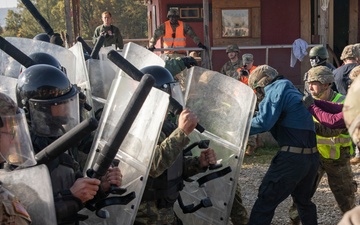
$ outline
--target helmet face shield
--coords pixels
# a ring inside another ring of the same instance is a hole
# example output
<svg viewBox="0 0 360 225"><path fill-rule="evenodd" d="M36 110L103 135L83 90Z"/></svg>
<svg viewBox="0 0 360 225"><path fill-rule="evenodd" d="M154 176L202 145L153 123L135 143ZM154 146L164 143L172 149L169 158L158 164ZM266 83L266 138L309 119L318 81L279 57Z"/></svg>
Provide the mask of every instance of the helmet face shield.
<svg viewBox="0 0 360 225"><path fill-rule="evenodd" d="M74 127L78 124L80 119L79 112L79 97L78 92L75 90L61 97L48 100L43 100L29 99L29 105L31 121L31 125L32 129L37 135L45 137L57 137L61 136L68 131Z"/></svg>
<svg viewBox="0 0 360 225"><path fill-rule="evenodd" d="M1 123L0 124L0 161L3 162L4 161L9 164L21 167L27 167L36 165L36 161L34 155L26 119L24 112L21 109L20 113L13 115L0 116Z"/></svg>

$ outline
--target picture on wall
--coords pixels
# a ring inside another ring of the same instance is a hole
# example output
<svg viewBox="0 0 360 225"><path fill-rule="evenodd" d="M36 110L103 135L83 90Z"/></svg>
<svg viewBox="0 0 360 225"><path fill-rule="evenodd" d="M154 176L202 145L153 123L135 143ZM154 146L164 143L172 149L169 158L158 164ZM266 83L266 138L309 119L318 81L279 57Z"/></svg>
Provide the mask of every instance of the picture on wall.
<svg viewBox="0 0 360 225"><path fill-rule="evenodd" d="M222 10L222 37L248 37L250 36L249 17L249 9L225 9L227 10Z"/></svg>

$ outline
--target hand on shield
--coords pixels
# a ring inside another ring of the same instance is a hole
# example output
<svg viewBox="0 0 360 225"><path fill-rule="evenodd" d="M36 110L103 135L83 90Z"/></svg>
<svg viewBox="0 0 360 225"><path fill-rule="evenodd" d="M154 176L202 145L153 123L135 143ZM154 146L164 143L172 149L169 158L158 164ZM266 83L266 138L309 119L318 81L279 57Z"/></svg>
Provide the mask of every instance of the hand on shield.
<svg viewBox="0 0 360 225"><path fill-rule="evenodd" d="M70 191L74 197L78 198L79 199L84 203L88 201L89 200L93 199L99 189L100 181L100 180L93 178L80 178L78 179L77 179L70 189Z"/></svg>
<svg viewBox="0 0 360 225"><path fill-rule="evenodd" d="M206 168L210 166L211 165L215 165L217 161L216 156L216 155L215 151L211 148L207 148L207 149L201 152L200 155L199 159L201 168Z"/></svg>
<svg viewBox="0 0 360 225"><path fill-rule="evenodd" d="M199 120L195 114L188 109L184 109L181 113L179 117L178 126L178 128L182 130L186 135L189 135L195 128Z"/></svg>
<svg viewBox="0 0 360 225"><path fill-rule="evenodd" d="M122 174L119 168L117 167L110 167L105 175L101 179L101 190L105 192L107 192L110 190L110 186L113 185L120 187L122 182Z"/></svg>

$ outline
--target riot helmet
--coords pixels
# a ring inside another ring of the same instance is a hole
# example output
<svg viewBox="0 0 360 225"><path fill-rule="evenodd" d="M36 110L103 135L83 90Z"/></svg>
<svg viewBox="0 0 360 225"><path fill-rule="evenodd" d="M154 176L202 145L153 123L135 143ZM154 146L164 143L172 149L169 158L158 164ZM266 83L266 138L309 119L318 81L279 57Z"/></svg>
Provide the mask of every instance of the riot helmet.
<svg viewBox="0 0 360 225"><path fill-rule="evenodd" d="M184 101L183 96L180 85L179 83L175 81L170 71L163 67L156 65L152 65L154 66L148 66L141 69L139 70L143 73L152 75L155 79L155 83L154 86L159 89L167 93L172 97L177 100L180 104L184 105Z"/></svg>
<svg viewBox="0 0 360 225"><path fill-rule="evenodd" d="M66 75L66 68L62 66L58 60L54 57L51 55L47 53L41 52L37 52L29 55L29 59L30 57L35 63L36 64L45 64L53 66L59 69L65 73ZM24 69L25 68L22 68L22 72Z"/></svg>
<svg viewBox="0 0 360 225"><path fill-rule="evenodd" d="M36 165L33 148L31 142L27 123L26 122L26 118L23 110L20 110L14 101L10 97L5 94L0 92L0 164L5 162L10 165L14 165L20 167L27 167Z"/></svg>
<svg viewBox="0 0 360 225"><path fill-rule="evenodd" d="M306 74L307 79L306 82L310 82L317 81L321 83L322 84L330 84L334 82L334 76L332 72L328 67L324 66L318 66L310 69Z"/></svg>
<svg viewBox="0 0 360 225"><path fill-rule="evenodd" d="M237 44L231 44L233 45L228 45L226 49L226 53L233 52L238 52L239 54L240 50Z"/></svg>
<svg viewBox="0 0 360 225"><path fill-rule="evenodd" d="M50 38L48 34L44 33L39 33L41 34L37 34L33 39L33 40L37 40L46 42L50 42Z"/></svg>
<svg viewBox="0 0 360 225"><path fill-rule="evenodd" d="M319 46L315 46L312 48L311 49L309 53L310 63L312 67L315 67L321 65L325 65L326 63L326 61L329 57L327 49L322 45L317 45Z"/></svg>
<svg viewBox="0 0 360 225"><path fill-rule="evenodd" d="M78 90L75 85L72 85L64 73L60 70L52 66L42 64L31 66L24 70L17 83L16 90L16 96L18 105L27 113L28 122L32 129L38 136L49 137L59 137L75 126L79 123L79 95Z"/></svg>

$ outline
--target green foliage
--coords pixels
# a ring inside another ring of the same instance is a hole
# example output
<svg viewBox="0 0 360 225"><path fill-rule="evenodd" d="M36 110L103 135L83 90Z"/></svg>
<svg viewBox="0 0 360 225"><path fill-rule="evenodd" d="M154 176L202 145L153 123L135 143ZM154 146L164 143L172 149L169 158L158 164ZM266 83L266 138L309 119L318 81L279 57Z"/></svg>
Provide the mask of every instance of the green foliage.
<svg viewBox="0 0 360 225"><path fill-rule="evenodd" d="M21 23L21 15L18 13L12 10L9 10L6 19L6 24L5 28L3 32L3 36L18 36L18 30L20 29Z"/></svg>
<svg viewBox="0 0 360 225"><path fill-rule="evenodd" d="M143 4L143 0L80 0L81 30L81 36L85 39L91 39L94 31L97 26L102 24L101 13L106 10L112 12L113 24L119 28L124 38L142 38L146 37L147 31L147 7ZM19 3L16 12L9 9L6 21L6 25L2 36L14 36L31 38L39 33L43 33L44 31L37 21L33 17L23 4ZM47 21L53 29L54 31L59 33L66 30L66 20L64 0L60 1L56 0L32 0L32 2L40 13Z"/></svg>

